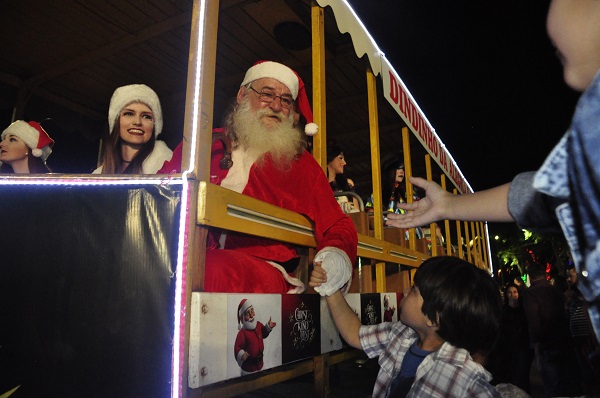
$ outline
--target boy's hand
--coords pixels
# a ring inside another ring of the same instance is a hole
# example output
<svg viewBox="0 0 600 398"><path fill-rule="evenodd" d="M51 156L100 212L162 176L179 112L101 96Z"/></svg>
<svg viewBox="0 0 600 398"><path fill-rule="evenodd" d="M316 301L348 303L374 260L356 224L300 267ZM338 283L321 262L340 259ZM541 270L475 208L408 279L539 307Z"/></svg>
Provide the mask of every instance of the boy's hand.
<svg viewBox="0 0 600 398"><path fill-rule="evenodd" d="M351 268L346 263L343 257L338 253L331 251L322 252L318 253L314 260L315 267L316 266L322 267L323 271L326 273L324 281L314 280L320 284L314 288L321 296L330 296L347 284L351 277ZM313 277L311 274L311 282L313 281Z"/></svg>
<svg viewBox="0 0 600 398"><path fill-rule="evenodd" d="M397 206L402 209L409 211L404 214L395 214L391 213L387 215L386 225L401 228L412 228L427 224L442 219L447 205L447 199L453 196L437 184L418 177L410 177L410 182L414 185L424 189L426 192L426 196L420 200L412 203L398 203Z"/></svg>
<svg viewBox="0 0 600 398"><path fill-rule="evenodd" d="M313 287L317 287L321 286L322 283L326 283L327 282L327 278L326 271L321 267L321 263L319 262L320 263L315 263L315 264L310 276L309 286Z"/></svg>

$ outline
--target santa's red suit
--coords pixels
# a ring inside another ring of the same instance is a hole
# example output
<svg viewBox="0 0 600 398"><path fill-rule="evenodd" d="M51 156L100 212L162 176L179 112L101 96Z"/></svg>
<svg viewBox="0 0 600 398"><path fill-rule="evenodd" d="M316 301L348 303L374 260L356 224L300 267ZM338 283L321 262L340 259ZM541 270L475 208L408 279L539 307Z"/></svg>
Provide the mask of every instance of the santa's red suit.
<svg viewBox="0 0 600 398"><path fill-rule="evenodd" d="M260 164L256 163L240 148L232 152L233 166L228 170L223 170L218 166L223 156L223 144L218 139L212 146L211 171L211 182L275 205L307 216L314 224L314 233L318 246L317 251L331 251L341 254L350 269L356 257L357 243L357 234L353 223L343 212L333 196L325 174L311 154L305 151L294 160L290 168L284 171L277 168L268 154ZM301 283L290 274L297 264L298 255L293 245L259 237L224 231L212 231L207 245L205 283L205 292L300 293L303 289ZM181 162L181 144L175 151L172 161L163 168L163 172L169 173L179 169Z"/></svg>
<svg viewBox="0 0 600 398"><path fill-rule="evenodd" d="M271 331L271 329L257 321L255 328L251 330L244 328L238 331L234 346L234 354L237 362L243 372L255 372L261 370L263 366L264 339L268 337ZM243 353L247 353L248 357L244 360L242 360Z"/></svg>

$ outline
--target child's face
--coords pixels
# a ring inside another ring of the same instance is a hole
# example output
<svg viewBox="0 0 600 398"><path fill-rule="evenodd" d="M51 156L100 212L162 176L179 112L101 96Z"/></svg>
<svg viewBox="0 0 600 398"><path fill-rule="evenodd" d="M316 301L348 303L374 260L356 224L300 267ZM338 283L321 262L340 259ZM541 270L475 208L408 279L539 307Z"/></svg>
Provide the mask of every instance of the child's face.
<svg viewBox="0 0 600 398"><path fill-rule="evenodd" d="M400 313L400 320L406 325L418 331L427 326L428 317L422 312L423 298L420 293L418 287L414 286L405 290L404 295L400 303L401 310Z"/></svg>
<svg viewBox="0 0 600 398"><path fill-rule="evenodd" d="M579 91L585 90L592 80L596 73L600 68L600 0L552 0L547 19L547 28L548 34L557 50L558 55L563 65L565 82L572 88Z"/></svg>

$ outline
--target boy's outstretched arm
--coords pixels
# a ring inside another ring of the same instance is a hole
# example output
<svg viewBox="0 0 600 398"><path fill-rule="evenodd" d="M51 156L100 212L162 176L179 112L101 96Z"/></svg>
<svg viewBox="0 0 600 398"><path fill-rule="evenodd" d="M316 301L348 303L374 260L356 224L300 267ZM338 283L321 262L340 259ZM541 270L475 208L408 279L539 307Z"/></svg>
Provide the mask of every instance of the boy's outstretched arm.
<svg viewBox="0 0 600 398"><path fill-rule="evenodd" d="M426 191L426 196L421 200L411 203L401 203L397 206L408 211L404 214L388 214L386 225L402 228L418 227L433 222L446 219L452 220L475 221L509 222L514 221L508 210L508 194L510 183L486 190L464 195L454 195L446 191L439 184L417 177L410 177L410 182Z"/></svg>
<svg viewBox="0 0 600 398"><path fill-rule="evenodd" d="M326 297L327 303L333 318L335 325L345 341L351 346L355 348L362 349L359 339L359 329L361 324L356 314L348 304L340 290ZM315 287L327 282L327 276L325 271L320 265L320 263L316 263L310 277L309 286Z"/></svg>

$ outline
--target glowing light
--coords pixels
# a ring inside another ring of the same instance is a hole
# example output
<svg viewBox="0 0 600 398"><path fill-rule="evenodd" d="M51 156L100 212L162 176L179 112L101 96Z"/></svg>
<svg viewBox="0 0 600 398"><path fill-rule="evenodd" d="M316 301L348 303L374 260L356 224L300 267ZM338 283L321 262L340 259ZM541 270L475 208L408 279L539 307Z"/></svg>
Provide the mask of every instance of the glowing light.
<svg viewBox="0 0 600 398"><path fill-rule="evenodd" d="M10 177L0 178L0 185L33 185L66 186L81 186L116 185L181 185L183 181L179 178L175 178L171 176L166 176L162 178L155 176L125 179L116 177L75 177L66 175L56 176L50 175L28 176L18 176L11 175Z"/></svg>
<svg viewBox="0 0 600 398"><path fill-rule="evenodd" d="M178 398L182 396L182 370L184 349L182 336L185 328L185 308L183 300L186 289L186 283L184 270L187 266L187 247L189 231L188 221L189 209L189 191L188 176L192 173L195 163L195 150L191 150L189 166L182 174L183 185L179 229L177 262L175 296L173 343L172 358L172 381L171 398ZM200 0L199 5L196 57L194 89L193 98L193 108L191 135L191 148L196 148L197 133L200 120L200 116L198 112L200 108L200 88L202 72L202 59L204 39L204 27L206 20L206 0Z"/></svg>

